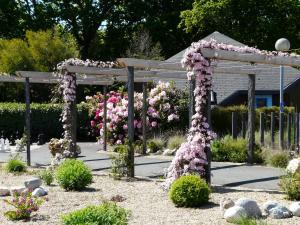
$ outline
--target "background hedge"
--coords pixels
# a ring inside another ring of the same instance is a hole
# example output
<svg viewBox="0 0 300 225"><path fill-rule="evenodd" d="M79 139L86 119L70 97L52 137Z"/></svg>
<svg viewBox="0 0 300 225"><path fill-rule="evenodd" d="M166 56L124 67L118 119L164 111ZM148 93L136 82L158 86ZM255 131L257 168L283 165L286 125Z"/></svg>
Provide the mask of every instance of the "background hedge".
<svg viewBox="0 0 300 225"><path fill-rule="evenodd" d="M42 133L45 135L46 140L55 137L57 138L62 137L63 130L61 121L60 117L62 110L62 104L43 104L31 103L31 133L32 141L36 141L39 134ZM5 137L10 137L11 135L15 135L17 130L21 136L23 132L25 124L25 104L15 103L0 103L0 132L3 132ZM78 104L77 125L77 134L78 140L95 140L95 138L90 135L90 121L87 104Z"/></svg>

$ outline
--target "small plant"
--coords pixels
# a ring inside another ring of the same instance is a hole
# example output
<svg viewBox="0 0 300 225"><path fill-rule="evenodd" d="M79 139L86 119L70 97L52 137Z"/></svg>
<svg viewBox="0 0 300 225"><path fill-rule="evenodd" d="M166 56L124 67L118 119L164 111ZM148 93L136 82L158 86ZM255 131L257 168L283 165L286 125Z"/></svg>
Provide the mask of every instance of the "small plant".
<svg viewBox="0 0 300 225"><path fill-rule="evenodd" d="M90 169L81 161L74 159L66 159L66 160L62 162L60 166L56 169L56 177L57 181L61 187L68 191L78 191L82 190L92 183L92 174Z"/></svg>
<svg viewBox="0 0 300 225"><path fill-rule="evenodd" d="M266 225L268 224L262 221L246 217L241 217L243 218L234 221L233 223L237 225Z"/></svg>
<svg viewBox="0 0 300 225"><path fill-rule="evenodd" d="M279 185L281 190L287 195L287 199L292 200L300 200L300 175L299 173L291 174L293 173L289 173L286 175L281 177L280 180Z"/></svg>
<svg viewBox="0 0 300 225"><path fill-rule="evenodd" d="M172 150L177 149L181 146L181 144L185 142L185 137L182 135L175 135L171 137L168 140L167 144L167 148Z"/></svg>
<svg viewBox="0 0 300 225"><path fill-rule="evenodd" d="M153 138L151 139L150 139L147 145L148 150L149 148L150 153L154 153L159 151L163 149L165 145L165 143L163 139L161 138Z"/></svg>
<svg viewBox="0 0 300 225"><path fill-rule="evenodd" d="M172 201L176 206L181 207L198 207L208 202L211 191L209 187L203 179L196 175L187 175L181 177L174 181L169 192L169 196Z"/></svg>
<svg viewBox="0 0 300 225"><path fill-rule="evenodd" d="M129 211L116 205L115 203L109 202L105 202L98 206L89 206L85 208L78 210L62 216L62 225L86 225L84 224L93 225L127 225L128 223Z"/></svg>
<svg viewBox="0 0 300 225"><path fill-rule="evenodd" d="M127 174L127 168L128 158L127 153L128 155L128 149L127 145L119 145L113 150L118 154L114 155L111 155L112 165L111 174L114 179L119 179L123 177Z"/></svg>
<svg viewBox="0 0 300 225"><path fill-rule="evenodd" d="M45 201L41 198L32 197L32 195L31 191L25 191L20 194L18 193L14 193L13 196L12 200L8 200L6 199L3 201L17 209L5 212L4 215L5 216L10 220L29 220L30 218L31 213L36 211L38 210L40 205Z"/></svg>
<svg viewBox="0 0 300 225"><path fill-rule="evenodd" d="M269 155L267 155L266 162L270 165L274 167L285 168L286 168L290 159L289 154L286 152L281 151L279 152L273 153L269 153Z"/></svg>
<svg viewBox="0 0 300 225"><path fill-rule="evenodd" d="M5 166L5 170L8 172L12 173L16 173L25 172L26 170L26 165L21 159L19 155L18 154L16 155L11 157Z"/></svg>
<svg viewBox="0 0 300 225"><path fill-rule="evenodd" d="M46 185L50 186L54 180L54 178L53 171L49 169L48 169L41 171L39 175L40 177Z"/></svg>

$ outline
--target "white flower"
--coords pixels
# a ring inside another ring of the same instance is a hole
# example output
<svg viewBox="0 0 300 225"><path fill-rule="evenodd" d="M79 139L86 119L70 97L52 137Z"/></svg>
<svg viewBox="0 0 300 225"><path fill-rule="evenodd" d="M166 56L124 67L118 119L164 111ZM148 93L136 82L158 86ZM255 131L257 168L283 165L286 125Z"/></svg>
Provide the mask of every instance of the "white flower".
<svg viewBox="0 0 300 225"><path fill-rule="evenodd" d="M293 174L296 173L300 172L300 160L298 159L293 159L291 160L290 160L286 169L286 171Z"/></svg>

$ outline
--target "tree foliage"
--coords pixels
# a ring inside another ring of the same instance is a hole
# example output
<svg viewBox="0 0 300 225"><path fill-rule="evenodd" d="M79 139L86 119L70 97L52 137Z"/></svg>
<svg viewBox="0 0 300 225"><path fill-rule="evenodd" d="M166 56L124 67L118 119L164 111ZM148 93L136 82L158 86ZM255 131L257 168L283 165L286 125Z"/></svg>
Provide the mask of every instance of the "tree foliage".
<svg viewBox="0 0 300 225"><path fill-rule="evenodd" d="M180 25L183 28L189 33L197 34L198 38L202 37L211 33L216 30L226 34L239 41L251 46L256 46L262 49L274 50L274 44L278 38L285 37L289 39L293 48L299 47L300 35L300 25L299 21L300 17L300 5L299 0L271 0L267 1L253 0L195 0L192 9L183 11L181 14L182 19Z"/></svg>
<svg viewBox="0 0 300 225"><path fill-rule="evenodd" d="M8 40L4 39L0 40L0 72L13 73L18 70L27 70L48 71L52 71L54 67L59 62L67 58L73 57L77 57L78 55L76 43L70 34L63 34L57 29L53 29L51 30L34 32L32 31L27 31L26 34L25 39L12 39Z"/></svg>

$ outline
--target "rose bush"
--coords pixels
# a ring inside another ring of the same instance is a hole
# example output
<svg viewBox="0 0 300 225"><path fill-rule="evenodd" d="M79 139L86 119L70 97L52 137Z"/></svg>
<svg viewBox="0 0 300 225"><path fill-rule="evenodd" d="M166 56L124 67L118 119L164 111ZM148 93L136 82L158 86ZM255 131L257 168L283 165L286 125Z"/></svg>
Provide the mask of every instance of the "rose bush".
<svg viewBox="0 0 300 225"><path fill-rule="evenodd" d="M147 100L148 105L147 114L147 125L149 129L165 128L166 126L179 119L178 110L178 90L175 89L173 84L161 82L159 82L155 87L150 90ZM127 128L128 108L128 94L121 91L111 91L106 95L107 103L107 139L112 144L122 144L126 141L128 126ZM100 140L102 140L103 136L104 96L99 93L97 95L85 97L87 101L92 106L91 111L93 118L91 125L96 133L100 135ZM142 93L134 92L134 115L135 140L141 139L142 131L142 115L143 99Z"/></svg>

